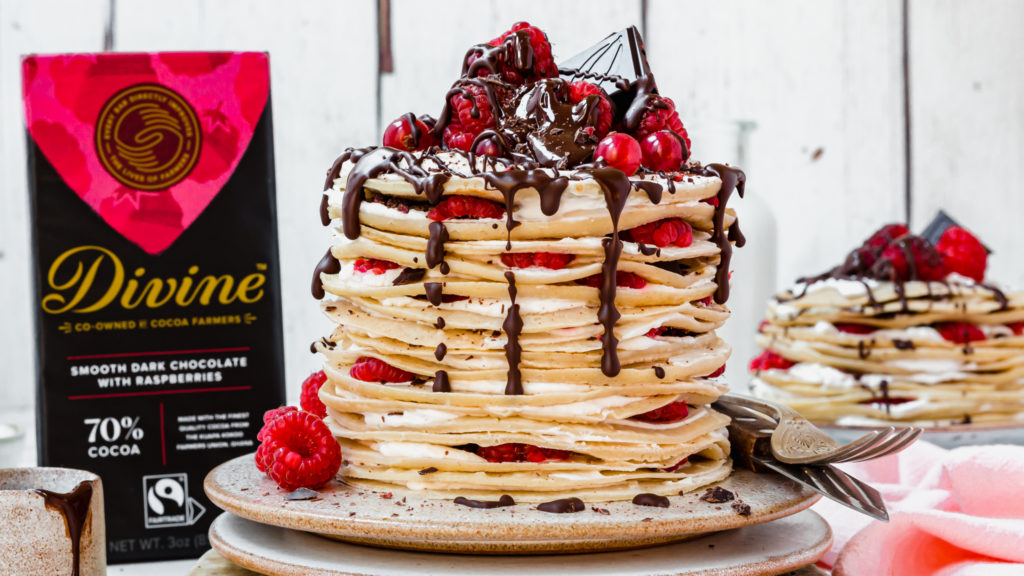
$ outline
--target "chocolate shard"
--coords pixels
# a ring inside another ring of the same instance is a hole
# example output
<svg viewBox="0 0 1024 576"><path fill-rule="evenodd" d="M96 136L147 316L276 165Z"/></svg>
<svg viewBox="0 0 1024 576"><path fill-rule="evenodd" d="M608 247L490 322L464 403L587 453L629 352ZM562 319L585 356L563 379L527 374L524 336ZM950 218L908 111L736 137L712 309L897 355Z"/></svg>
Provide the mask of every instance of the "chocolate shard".
<svg viewBox="0 0 1024 576"><path fill-rule="evenodd" d="M637 80L647 78L652 88L652 92L657 93L646 55L643 39L638 29L634 25L609 35L596 44L559 64L559 75L568 81L586 80L597 84L606 91L615 104L616 110L621 113L628 109L629 105L636 93Z"/></svg>
<svg viewBox="0 0 1024 576"><path fill-rule="evenodd" d="M921 234L921 236L929 241L933 246L936 245L943 234L948 228L956 226L962 226L957 222L944 211L940 209L936 215ZM982 244L991 255L992 250L983 244Z"/></svg>

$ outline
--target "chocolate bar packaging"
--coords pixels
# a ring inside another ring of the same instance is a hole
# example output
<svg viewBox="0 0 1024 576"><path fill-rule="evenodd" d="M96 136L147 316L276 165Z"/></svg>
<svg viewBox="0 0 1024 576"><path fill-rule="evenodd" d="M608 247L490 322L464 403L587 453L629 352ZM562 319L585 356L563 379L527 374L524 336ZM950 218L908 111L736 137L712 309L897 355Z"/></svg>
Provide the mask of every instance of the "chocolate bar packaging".
<svg viewBox="0 0 1024 576"><path fill-rule="evenodd" d="M105 485L108 557L112 562L194 557L208 547L206 534L214 512L201 487L206 473L220 462L255 450L263 412L284 403L283 360L268 56L262 53L158 53L154 54L79 54L24 57L23 72L33 230L35 302L38 343L38 419L40 464L87 469L100 475Z"/></svg>

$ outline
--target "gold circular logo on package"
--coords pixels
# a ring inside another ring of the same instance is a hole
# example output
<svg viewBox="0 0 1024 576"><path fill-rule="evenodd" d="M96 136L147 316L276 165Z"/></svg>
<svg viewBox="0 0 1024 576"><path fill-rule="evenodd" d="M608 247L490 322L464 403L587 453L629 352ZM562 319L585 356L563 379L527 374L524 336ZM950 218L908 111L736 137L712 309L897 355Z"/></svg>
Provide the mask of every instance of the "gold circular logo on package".
<svg viewBox="0 0 1024 576"><path fill-rule="evenodd" d="M197 163L201 146L201 131L197 115L188 102L177 93L164 86L156 84L137 84L124 89L112 96L103 107L97 120L95 132L95 144L98 156L105 169L119 182L131 188L149 191L163 190L179 182L189 174Z"/></svg>

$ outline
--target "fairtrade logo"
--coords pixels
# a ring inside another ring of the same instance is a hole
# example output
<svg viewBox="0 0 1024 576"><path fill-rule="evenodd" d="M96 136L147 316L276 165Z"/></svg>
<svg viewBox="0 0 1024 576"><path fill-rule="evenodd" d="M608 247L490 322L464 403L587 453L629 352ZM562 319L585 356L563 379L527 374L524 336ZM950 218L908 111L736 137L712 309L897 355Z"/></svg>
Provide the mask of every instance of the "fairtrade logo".
<svg viewBox="0 0 1024 576"><path fill-rule="evenodd" d="M176 92L160 84L136 84L122 90L109 99L101 111L96 124L95 143L97 154L104 168L120 183L138 190L153 191L166 189L185 178L192 170L198 161L201 143L201 131L197 115L189 103Z"/></svg>
<svg viewBox="0 0 1024 576"><path fill-rule="evenodd" d="M148 529L159 528L182 527L194 525L204 514L206 510L199 502L189 496L187 475L182 473L143 476L143 485L146 504L144 510L145 527Z"/></svg>

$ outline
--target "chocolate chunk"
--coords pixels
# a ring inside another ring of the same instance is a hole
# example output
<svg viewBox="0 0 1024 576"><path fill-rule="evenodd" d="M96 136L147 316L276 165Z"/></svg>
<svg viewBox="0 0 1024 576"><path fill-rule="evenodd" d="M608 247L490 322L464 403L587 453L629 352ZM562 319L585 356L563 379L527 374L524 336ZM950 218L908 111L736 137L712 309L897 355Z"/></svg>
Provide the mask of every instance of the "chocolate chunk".
<svg viewBox="0 0 1024 576"><path fill-rule="evenodd" d="M724 503L735 499L735 495L730 491L719 486L715 486L706 489L705 493L699 498L703 501L711 503Z"/></svg>
<svg viewBox="0 0 1024 576"><path fill-rule="evenodd" d="M743 516L749 516L751 513L751 509L750 505L746 504L741 500L732 503L731 507L738 515Z"/></svg>
<svg viewBox="0 0 1024 576"><path fill-rule="evenodd" d="M555 513L575 513L586 509L586 505L578 498L573 497L548 502L538 505L537 509L544 512Z"/></svg>
<svg viewBox="0 0 1024 576"><path fill-rule="evenodd" d="M584 80L597 84L606 91L615 103L617 109L623 111L627 109L635 93L635 84L638 79L651 77L651 70L646 58L644 43L639 31L634 25L611 34L592 46L559 64L559 75L569 81Z"/></svg>
<svg viewBox="0 0 1024 576"><path fill-rule="evenodd" d="M643 493L635 496L632 501L633 504L643 506L660 507L665 508L669 507L669 501L667 497L649 493Z"/></svg>
<svg viewBox="0 0 1024 576"><path fill-rule="evenodd" d="M473 508L486 509L490 509L503 507L507 507L515 505L514 499L509 495L503 495L496 501L481 501L468 499L464 497L456 497L453 502L456 504Z"/></svg>

